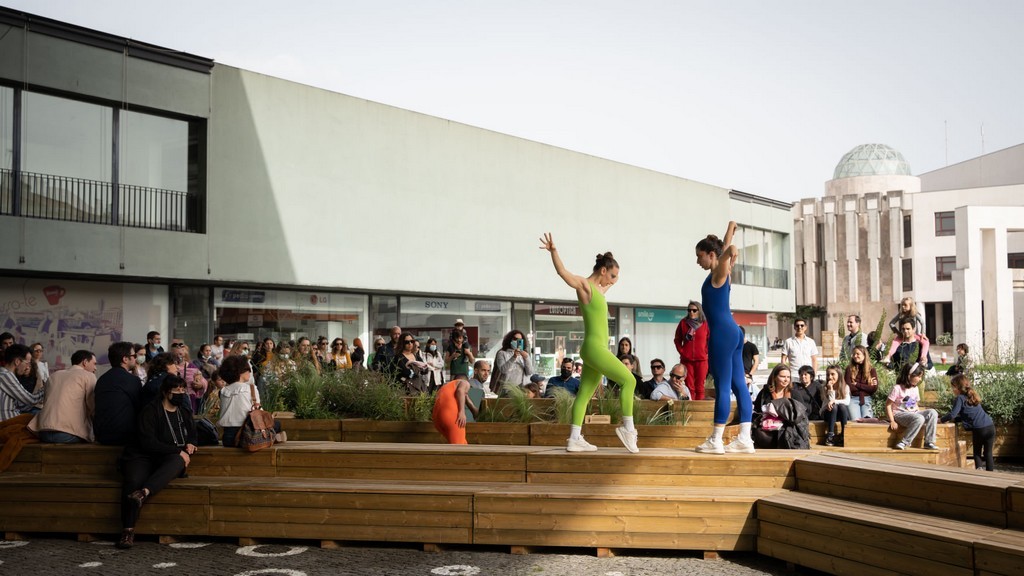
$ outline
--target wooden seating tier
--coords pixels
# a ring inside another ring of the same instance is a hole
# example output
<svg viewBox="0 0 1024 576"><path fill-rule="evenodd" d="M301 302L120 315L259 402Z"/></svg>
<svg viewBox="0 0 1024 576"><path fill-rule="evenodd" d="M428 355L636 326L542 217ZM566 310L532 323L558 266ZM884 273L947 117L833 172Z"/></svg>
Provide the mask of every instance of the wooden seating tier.
<svg viewBox="0 0 1024 576"><path fill-rule="evenodd" d="M796 490L774 494L760 500L756 509L759 523L758 553L835 574L964 574L1024 574L1024 532L1019 532L1020 505L1012 496L1024 489L1024 480L1020 476L943 467L917 463L898 463L854 455L823 453L795 461Z"/></svg>

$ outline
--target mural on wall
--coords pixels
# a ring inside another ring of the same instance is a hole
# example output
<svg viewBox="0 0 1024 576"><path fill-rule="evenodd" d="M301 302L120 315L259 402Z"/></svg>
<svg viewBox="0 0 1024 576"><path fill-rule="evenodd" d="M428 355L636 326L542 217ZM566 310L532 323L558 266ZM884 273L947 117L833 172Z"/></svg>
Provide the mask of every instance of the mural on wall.
<svg viewBox="0 0 1024 576"><path fill-rule="evenodd" d="M51 372L69 367L71 355L77 350L86 349L95 353L99 364L108 364L107 351L109 344L122 340L123 324L123 298L120 291L112 290L108 284L40 279L7 279L0 283L0 332L9 332L14 335L16 342L28 345L38 342L44 346L44 360L48 363Z"/></svg>

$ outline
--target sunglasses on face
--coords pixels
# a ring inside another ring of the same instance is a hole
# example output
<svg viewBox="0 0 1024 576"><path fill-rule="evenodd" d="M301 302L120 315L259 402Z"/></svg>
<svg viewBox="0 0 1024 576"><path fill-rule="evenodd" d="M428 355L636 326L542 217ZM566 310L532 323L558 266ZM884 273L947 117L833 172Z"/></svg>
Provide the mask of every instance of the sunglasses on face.
<svg viewBox="0 0 1024 576"><path fill-rule="evenodd" d="M404 340L403 343L406 344L413 344L414 342L414 340Z"/></svg>
<svg viewBox="0 0 1024 576"><path fill-rule="evenodd" d="M651 366L652 370L663 370L665 367L661 365L653 365Z"/></svg>
<svg viewBox="0 0 1024 576"><path fill-rule="evenodd" d="M680 380L684 378L686 376L673 373L669 376L674 380Z"/></svg>
<svg viewBox="0 0 1024 576"><path fill-rule="evenodd" d="M43 352L43 349L41 348L36 348L31 351L34 353L38 353Z"/></svg>
<svg viewBox="0 0 1024 576"><path fill-rule="evenodd" d="M806 327L806 324L796 324L795 327L798 328L802 328Z"/></svg>
<svg viewBox="0 0 1024 576"><path fill-rule="evenodd" d="M183 347L186 345L183 343L174 343L170 346L173 348L178 348Z"/></svg>
<svg viewBox="0 0 1024 576"><path fill-rule="evenodd" d="M699 312L699 310L694 308L688 309L688 312L691 313L695 313Z"/></svg>

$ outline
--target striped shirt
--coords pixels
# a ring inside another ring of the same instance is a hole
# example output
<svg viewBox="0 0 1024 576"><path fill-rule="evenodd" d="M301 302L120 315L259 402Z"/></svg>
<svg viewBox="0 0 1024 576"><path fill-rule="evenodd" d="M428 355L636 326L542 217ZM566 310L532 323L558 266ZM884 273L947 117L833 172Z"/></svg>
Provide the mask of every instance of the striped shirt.
<svg viewBox="0 0 1024 576"><path fill-rule="evenodd" d="M0 367L0 421L4 421L19 415L25 409L29 408L43 399L45 394L44 388L34 394L27 391L21 384L15 375L4 367Z"/></svg>

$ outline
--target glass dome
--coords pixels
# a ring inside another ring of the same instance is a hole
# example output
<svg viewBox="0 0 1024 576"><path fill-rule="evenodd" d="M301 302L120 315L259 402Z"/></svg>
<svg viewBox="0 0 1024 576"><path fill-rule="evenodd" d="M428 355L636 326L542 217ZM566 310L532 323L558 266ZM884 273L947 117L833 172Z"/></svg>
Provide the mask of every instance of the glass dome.
<svg viewBox="0 0 1024 576"><path fill-rule="evenodd" d="M861 176L888 175L912 175L909 164L900 152L884 144L864 144L856 147L844 155L835 168L833 179Z"/></svg>

